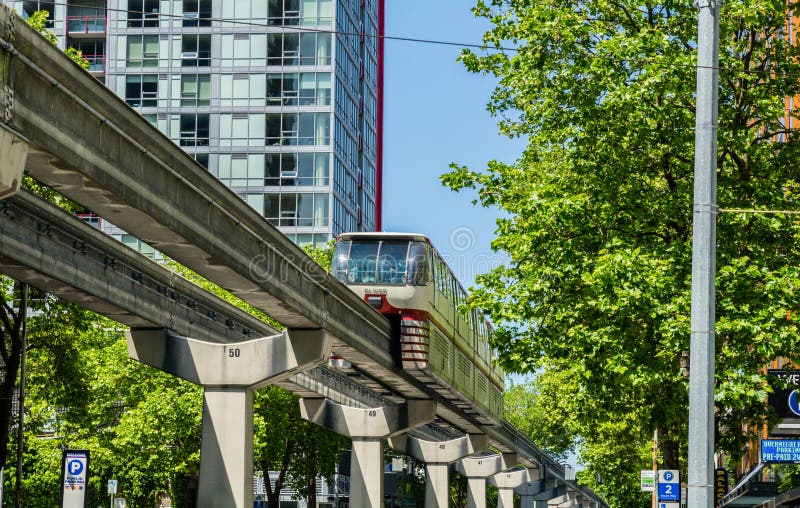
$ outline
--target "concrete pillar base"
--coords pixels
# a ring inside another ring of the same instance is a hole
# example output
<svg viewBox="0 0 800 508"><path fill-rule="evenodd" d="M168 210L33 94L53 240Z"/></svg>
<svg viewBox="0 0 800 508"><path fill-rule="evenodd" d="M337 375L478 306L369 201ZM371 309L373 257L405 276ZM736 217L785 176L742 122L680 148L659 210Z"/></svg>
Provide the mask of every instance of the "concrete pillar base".
<svg viewBox="0 0 800 508"><path fill-rule="evenodd" d="M486 508L486 482L484 477L468 477L468 493L467 508Z"/></svg>
<svg viewBox="0 0 800 508"><path fill-rule="evenodd" d="M356 503L360 506L379 507L384 505L384 491L383 476L384 472L383 455L383 440L379 438L357 438L352 439L351 471L350 480L350 500L360 500Z"/></svg>
<svg viewBox="0 0 800 508"><path fill-rule="evenodd" d="M492 454L467 457L463 459L456 464L456 470L468 478L468 499L467 504L468 508L486 508L486 478L490 477L503 469L503 457L499 454Z"/></svg>
<svg viewBox="0 0 800 508"><path fill-rule="evenodd" d="M498 508L514 508L514 489L525 483L529 480L528 469L516 469L497 473L488 480L498 488Z"/></svg>
<svg viewBox="0 0 800 508"><path fill-rule="evenodd" d="M439 442L422 440L415 437L403 434L388 439L389 447L402 452L426 464L426 495L425 508L447 507L449 490L448 465L468 455L488 448L488 436L484 434L473 434L452 440Z"/></svg>
<svg viewBox="0 0 800 508"><path fill-rule="evenodd" d="M428 463L426 466L426 485L425 508L439 508L448 506L449 494L449 488L448 463Z"/></svg>
<svg viewBox="0 0 800 508"><path fill-rule="evenodd" d="M410 400L403 404L376 408L360 409L337 404L327 399L305 398L300 400L301 416L305 419L352 439L352 449L350 479L350 498L363 508L375 508L382 507L384 503L383 439L404 432L434 420L436 411L436 402L428 400Z"/></svg>
<svg viewBox="0 0 800 508"><path fill-rule="evenodd" d="M209 387L204 389L203 429L200 459L200 472L197 508L215 508L224 507L249 508L253 506L253 460L237 460L238 457L253 457L253 390L246 388L221 388Z"/></svg>
<svg viewBox="0 0 800 508"><path fill-rule="evenodd" d="M299 330L237 343L213 343L179 336L166 329L130 329L127 334L129 356L136 360L204 387L204 399L198 504L198 508L249 508L253 506L253 389L283 379L300 370L313 367L324 362L330 350L331 337L323 330Z"/></svg>

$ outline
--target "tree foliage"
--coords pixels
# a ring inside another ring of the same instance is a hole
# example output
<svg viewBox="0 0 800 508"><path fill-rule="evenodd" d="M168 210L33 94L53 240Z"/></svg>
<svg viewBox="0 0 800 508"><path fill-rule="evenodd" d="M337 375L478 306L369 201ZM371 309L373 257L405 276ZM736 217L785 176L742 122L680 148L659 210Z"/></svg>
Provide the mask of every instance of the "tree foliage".
<svg viewBox="0 0 800 508"><path fill-rule="evenodd" d="M57 37L53 32L46 28L49 15L48 11L41 10L33 13L26 20L29 25L41 34L50 42L54 45L57 45ZM81 51L73 47L69 47L64 50L64 53L84 70L89 70L90 65L88 60L85 59Z"/></svg>
<svg viewBox="0 0 800 508"><path fill-rule="evenodd" d="M483 172L455 165L442 179L451 189L477 188L479 203L502 211L492 247L507 254L510 262L480 277L470 304L488 310L500 329L494 342L506 370L541 373L543 410L548 425L576 438L588 467L584 478L621 506L638 506L628 493L637 470L650 466L644 449L658 430L662 466L680 467L686 441L693 169L696 9L691 1L596 0L523 2L516 0L480 0L473 12L491 23L482 53L465 50L460 57L469 71L493 75L499 82L488 107L506 135L528 137L528 147L514 164L491 162ZM788 10L796 15L794 1L732 0L722 6L720 50L718 201L723 209L783 210L796 208L800 183L792 162L800 145L790 133L785 97L798 95L800 51L783 33ZM798 302L798 224L781 214L723 213L718 218L716 403L720 429L718 448L738 457L748 437L741 426L763 424L766 414L763 366L777 357L797 358L797 325L785 313Z"/></svg>
<svg viewBox="0 0 800 508"><path fill-rule="evenodd" d="M119 481L119 496L125 497L130 506L159 506L163 499L170 498L174 506L182 506L190 484L198 478L202 415L202 388L128 359L123 327L99 315L32 288L27 304L20 302L20 285L8 278L0 277L0 286L4 299L0 314L0 356L11 350L12 338L21 352L21 309L28 307L28 363L23 484L24 506L49 507L58 502L62 449L88 449L91 453L91 472L88 489L88 505L107 505L106 482L113 477ZM301 496L314 499L317 477L331 479L339 455L347 446L347 440L300 418L297 396L271 385L255 393L255 458L257 467L273 468L281 473L283 485L293 488ZM266 316L199 276L170 261L166 264L206 289L262 318ZM9 450L5 473L6 493L14 490L16 443L5 438L0 441ZM8 380L10 395L0 400L0 416L5 410L7 425L14 429L11 404L17 376L3 372L2 380ZM26 184L56 202L60 196L31 181ZM313 250L314 258L323 261L331 255L323 250ZM18 371L18 367L5 362L2 369ZM13 503L13 496L6 495L7 503Z"/></svg>

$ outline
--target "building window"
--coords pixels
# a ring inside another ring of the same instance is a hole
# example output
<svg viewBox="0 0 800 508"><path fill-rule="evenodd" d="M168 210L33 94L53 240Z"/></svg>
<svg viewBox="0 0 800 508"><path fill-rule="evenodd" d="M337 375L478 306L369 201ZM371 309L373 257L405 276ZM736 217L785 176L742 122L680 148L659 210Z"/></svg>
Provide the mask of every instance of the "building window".
<svg viewBox="0 0 800 508"><path fill-rule="evenodd" d="M246 146L263 147L265 137L264 122L265 116L262 114L222 114L219 116L220 120L220 138L219 142L220 146Z"/></svg>
<svg viewBox="0 0 800 508"><path fill-rule="evenodd" d="M264 187L264 154L220 154L218 165L218 177L222 182L231 187Z"/></svg>
<svg viewBox="0 0 800 508"><path fill-rule="evenodd" d="M181 114L179 119L180 125L179 142L180 146L208 146L209 142L209 114Z"/></svg>
<svg viewBox="0 0 800 508"><path fill-rule="evenodd" d="M330 113L297 112L293 113L267 113L266 118L266 145L283 145L322 146L330 144Z"/></svg>
<svg viewBox="0 0 800 508"><path fill-rule="evenodd" d="M210 102L211 89L210 80L210 75L199 75L185 74L181 76L181 106L188 107L194 107L209 106Z"/></svg>
<svg viewBox="0 0 800 508"><path fill-rule="evenodd" d="M159 27L159 0L128 0L127 27Z"/></svg>
<svg viewBox="0 0 800 508"><path fill-rule="evenodd" d="M266 93L268 105L331 105L331 73L310 73L273 73L267 74L266 85L267 89Z"/></svg>
<svg viewBox="0 0 800 508"><path fill-rule="evenodd" d="M211 46L211 35L194 35L183 35L182 39L181 58L181 65L191 67L206 66L210 66Z"/></svg>
<svg viewBox="0 0 800 508"><path fill-rule="evenodd" d="M328 211L329 195L325 193L266 193L265 198L264 216L272 223L277 226L320 227L328 227Z"/></svg>
<svg viewBox="0 0 800 508"><path fill-rule="evenodd" d="M298 25L307 26L330 26L332 22L332 0L268 0L268 24L274 26L294 26Z"/></svg>
<svg viewBox="0 0 800 508"><path fill-rule="evenodd" d="M47 18L46 28L54 29L55 2L45 1L22 1L22 14L24 19L27 19L37 11L45 11L48 13Z"/></svg>
<svg viewBox="0 0 800 508"><path fill-rule="evenodd" d="M197 162L207 170L208 170L209 164L209 154L207 153L194 153L196 154L191 154Z"/></svg>
<svg viewBox="0 0 800 508"><path fill-rule="evenodd" d="M267 65L267 38L266 34L254 34L239 33L235 34L225 34L221 35L220 40L221 45L220 52L221 56L220 65L224 67L263 67Z"/></svg>
<svg viewBox="0 0 800 508"><path fill-rule="evenodd" d="M266 153L265 158L265 177L264 184L268 186L327 186L329 182L329 170L330 152L306 152L304 153Z"/></svg>
<svg viewBox="0 0 800 508"><path fill-rule="evenodd" d="M263 107L265 104L266 90L266 74L223 74L220 78L220 105L223 107L240 107L244 106Z"/></svg>
<svg viewBox="0 0 800 508"><path fill-rule="evenodd" d="M224 25L233 26L232 20L240 21L244 20L264 23L267 18L267 7L264 0L230 0L222 2L222 16L224 20Z"/></svg>
<svg viewBox="0 0 800 508"><path fill-rule="evenodd" d="M127 38L127 48L126 67L156 67L158 64L159 48L159 42L158 35L129 35Z"/></svg>
<svg viewBox="0 0 800 508"><path fill-rule="evenodd" d="M206 27L211 26L211 0L184 0L183 5L183 27Z"/></svg>
<svg viewBox="0 0 800 508"><path fill-rule="evenodd" d="M331 37L329 33L306 32L307 33L269 33L267 44L267 65L331 65Z"/></svg>
<svg viewBox="0 0 800 508"><path fill-rule="evenodd" d="M69 39L69 46L81 51L84 59L89 62L89 72L104 72L106 63L105 54L105 41L98 39Z"/></svg>
<svg viewBox="0 0 800 508"><path fill-rule="evenodd" d="M158 96L158 75L130 75L126 76L125 95L126 103L132 107L156 107Z"/></svg>
<svg viewBox="0 0 800 508"><path fill-rule="evenodd" d="M106 31L106 2L103 0L84 0L80 2L67 2L67 32L70 34L91 34L89 33L101 34Z"/></svg>

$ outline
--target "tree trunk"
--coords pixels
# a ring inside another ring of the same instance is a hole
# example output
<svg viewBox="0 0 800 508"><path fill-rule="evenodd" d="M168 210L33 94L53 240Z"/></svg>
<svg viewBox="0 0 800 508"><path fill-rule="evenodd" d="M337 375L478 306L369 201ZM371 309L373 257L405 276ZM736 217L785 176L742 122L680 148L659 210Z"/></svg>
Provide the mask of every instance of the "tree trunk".
<svg viewBox="0 0 800 508"><path fill-rule="evenodd" d="M8 453L8 439L12 415L13 398L19 372L20 362L22 350L21 329L23 313L27 307L27 300L24 296L21 283L15 281L13 295L22 294L16 314L12 311L14 307L13 296L11 302L4 302L0 307L0 317L2 321L2 326L0 332L0 354L3 363L0 367L2 374L2 380L0 380L0 436L0 464L5 465Z"/></svg>
<svg viewBox="0 0 800 508"><path fill-rule="evenodd" d="M674 438L662 437L659 443L659 446L661 451L662 461L661 468L666 469L679 469L679 448L678 443ZM665 429L659 427L659 436L667 436L669 435Z"/></svg>
<svg viewBox="0 0 800 508"><path fill-rule="evenodd" d="M308 508L316 508L317 506L316 490L317 484L316 478L313 474L309 475L308 482L308 495L307 504Z"/></svg>

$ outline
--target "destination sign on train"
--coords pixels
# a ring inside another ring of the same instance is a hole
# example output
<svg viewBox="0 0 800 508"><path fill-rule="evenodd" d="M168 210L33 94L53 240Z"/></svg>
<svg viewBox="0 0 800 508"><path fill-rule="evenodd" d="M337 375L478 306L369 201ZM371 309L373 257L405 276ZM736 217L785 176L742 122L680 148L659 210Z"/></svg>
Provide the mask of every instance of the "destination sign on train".
<svg viewBox="0 0 800 508"><path fill-rule="evenodd" d="M800 463L800 439L761 439L761 463Z"/></svg>

